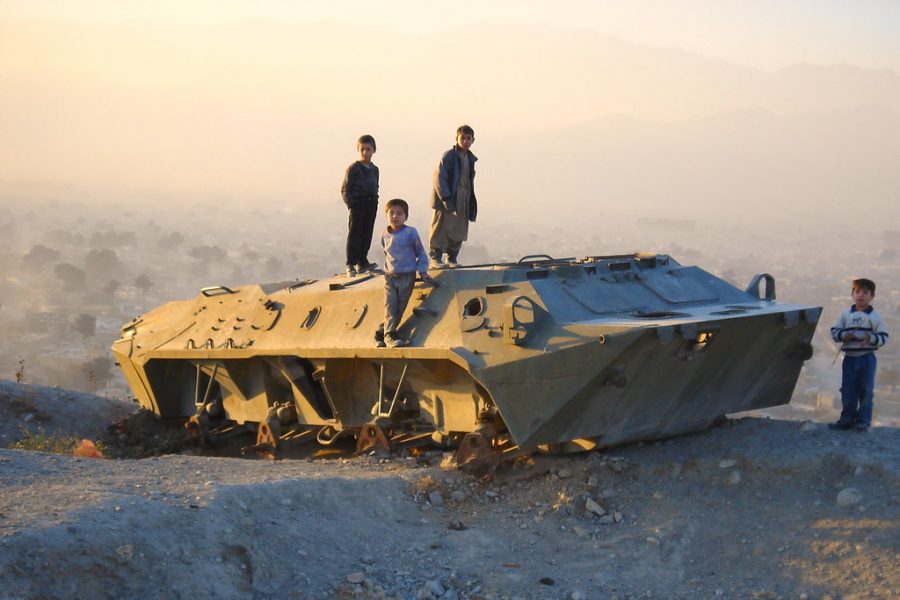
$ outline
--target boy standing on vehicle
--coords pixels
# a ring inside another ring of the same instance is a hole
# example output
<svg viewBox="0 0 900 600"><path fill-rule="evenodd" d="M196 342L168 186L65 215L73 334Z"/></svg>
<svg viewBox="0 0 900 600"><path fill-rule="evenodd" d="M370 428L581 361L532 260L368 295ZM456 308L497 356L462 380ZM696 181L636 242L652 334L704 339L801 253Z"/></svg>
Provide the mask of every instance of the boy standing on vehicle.
<svg viewBox="0 0 900 600"><path fill-rule="evenodd" d="M407 346L410 342L398 336L397 329L411 296L418 272L422 280L433 284L433 280L427 274L428 258L416 228L405 225L408 215L408 203L400 198L389 200L385 208L388 225L382 236L381 241L385 257L384 277L385 305L385 319L382 327L376 333L376 342L378 347L396 347Z"/></svg>
<svg viewBox="0 0 900 600"><path fill-rule="evenodd" d="M841 393L842 411L838 421L829 425L830 429L866 431L871 424L873 405L873 395L877 363L875 355L875 351L886 343L888 336L879 313L870 304L875 295L875 283L869 279L861 278L852 281L852 296L854 304L842 312L831 332L833 340L840 343L843 352Z"/></svg>
<svg viewBox="0 0 900 600"><path fill-rule="evenodd" d="M371 244L377 212L379 193L379 169L371 160L376 150L376 143L373 136L366 134L359 138L356 146L361 159L353 163L346 170L341 189L341 195L349 211L348 233L346 247L346 275L351 276L376 268L376 264L369 262L367 254Z"/></svg>
<svg viewBox="0 0 900 600"><path fill-rule="evenodd" d="M444 153L434 173L432 205L434 212L430 234L430 248L431 266L435 268L444 266L443 255L447 255L447 266L456 268L461 244L467 239L468 225L470 221L475 222L477 214L477 203L474 191L475 163L478 158L469 150L474 141L474 131L469 125L463 125L458 128L454 147Z"/></svg>

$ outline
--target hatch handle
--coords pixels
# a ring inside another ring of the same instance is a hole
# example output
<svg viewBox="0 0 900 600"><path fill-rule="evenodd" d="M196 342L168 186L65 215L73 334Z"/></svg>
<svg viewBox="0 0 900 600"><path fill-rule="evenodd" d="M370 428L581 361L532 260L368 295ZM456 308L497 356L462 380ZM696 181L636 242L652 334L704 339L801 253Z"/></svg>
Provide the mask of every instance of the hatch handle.
<svg viewBox="0 0 900 600"><path fill-rule="evenodd" d="M225 294L233 294L237 292L227 287L222 285L217 286L205 287L201 289L201 293L205 296L208 297Z"/></svg>
<svg viewBox="0 0 900 600"><path fill-rule="evenodd" d="M545 254L536 254L534 255L527 255L521 258L517 262L517 264L521 264L527 262L532 262L536 259L551 261L556 260L549 255Z"/></svg>
<svg viewBox="0 0 900 600"><path fill-rule="evenodd" d="M745 292L761 300L772 301L776 299L775 280L773 276L767 273L762 273L755 276L746 288ZM764 297L760 295L760 283L764 280L765 282L765 293Z"/></svg>

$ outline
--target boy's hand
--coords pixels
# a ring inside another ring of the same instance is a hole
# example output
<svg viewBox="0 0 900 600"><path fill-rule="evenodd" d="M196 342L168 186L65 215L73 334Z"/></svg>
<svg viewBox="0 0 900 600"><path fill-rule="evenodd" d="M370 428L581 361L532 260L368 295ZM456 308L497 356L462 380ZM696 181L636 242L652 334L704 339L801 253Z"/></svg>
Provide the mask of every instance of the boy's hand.
<svg viewBox="0 0 900 600"><path fill-rule="evenodd" d="M420 277L423 282L433 287L440 287L436 280L426 273L420 273Z"/></svg>
<svg viewBox="0 0 900 600"><path fill-rule="evenodd" d="M844 332L841 336L841 340L845 342L847 342L852 341L856 339L855 334L852 332Z"/></svg>

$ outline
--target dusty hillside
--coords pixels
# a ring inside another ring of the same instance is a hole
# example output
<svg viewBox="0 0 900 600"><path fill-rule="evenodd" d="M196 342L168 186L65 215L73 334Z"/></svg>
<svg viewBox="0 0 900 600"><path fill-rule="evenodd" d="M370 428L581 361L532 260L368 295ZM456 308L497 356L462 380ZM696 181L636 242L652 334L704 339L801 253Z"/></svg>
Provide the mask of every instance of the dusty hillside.
<svg viewBox="0 0 900 600"><path fill-rule="evenodd" d="M271 461L189 455L167 455L137 460L100 460L17 450L0 450L0 598L456 598L892 598L900 586L900 429L878 426L866 434L831 432L821 423L746 417L702 433L661 442L577 455L524 457L503 466L489 479L440 468L444 453L432 451L420 456L307 457ZM81 417L72 433L87 437L120 415L114 405L108 417ZM11 417L10 388L1 388L0 417L6 428Z"/></svg>

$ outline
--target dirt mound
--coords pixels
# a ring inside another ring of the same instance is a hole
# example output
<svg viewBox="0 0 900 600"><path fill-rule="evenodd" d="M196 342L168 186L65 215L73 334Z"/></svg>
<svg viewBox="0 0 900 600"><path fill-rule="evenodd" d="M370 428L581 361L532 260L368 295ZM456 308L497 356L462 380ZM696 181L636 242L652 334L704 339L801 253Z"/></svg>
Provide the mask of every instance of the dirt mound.
<svg viewBox="0 0 900 600"><path fill-rule="evenodd" d="M900 588L900 429L876 427L866 434L830 431L821 423L744 418L699 434L601 452L562 456L531 455L505 463L489 478L440 468L444 453L316 457L310 452L304 457L269 461L181 454L128 460L102 460L0 449L0 598L188 598L192 597L465 599L538 598L888 598Z"/></svg>
<svg viewBox="0 0 900 600"><path fill-rule="evenodd" d="M135 412L138 407L133 403L57 388L35 385L26 385L0 379L0 447L6 447L22 439L29 433L33 434L42 431L48 435L95 439L112 423Z"/></svg>

